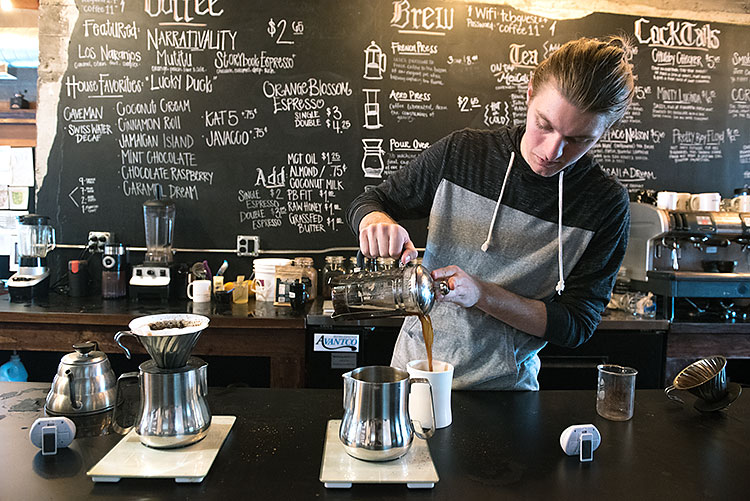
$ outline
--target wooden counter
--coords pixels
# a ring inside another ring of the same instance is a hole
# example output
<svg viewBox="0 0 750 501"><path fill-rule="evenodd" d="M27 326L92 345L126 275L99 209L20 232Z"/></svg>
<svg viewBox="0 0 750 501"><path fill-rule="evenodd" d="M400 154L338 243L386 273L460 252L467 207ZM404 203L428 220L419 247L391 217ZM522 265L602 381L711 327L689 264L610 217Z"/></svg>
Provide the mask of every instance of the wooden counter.
<svg viewBox="0 0 750 501"><path fill-rule="evenodd" d="M114 342L114 333L127 329L128 323L135 317L152 314L186 312L205 314L211 318L210 326L200 337L193 353L197 355L245 356L268 357L270 361L270 387L304 387L305 335L305 316L296 316L287 308L276 308L271 304L251 301L246 305L233 305L224 307L207 305L206 309L193 308L192 303L181 301L166 303L138 303L121 300L109 301L94 297L72 298L51 293L47 301L35 304L11 303L7 294L0 297L0 350L51 351L70 352L74 343L90 340L98 343L100 349L106 353L122 353L122 349ZM128 343L134 353L145 353L141 346L135 343Z"/></svg>

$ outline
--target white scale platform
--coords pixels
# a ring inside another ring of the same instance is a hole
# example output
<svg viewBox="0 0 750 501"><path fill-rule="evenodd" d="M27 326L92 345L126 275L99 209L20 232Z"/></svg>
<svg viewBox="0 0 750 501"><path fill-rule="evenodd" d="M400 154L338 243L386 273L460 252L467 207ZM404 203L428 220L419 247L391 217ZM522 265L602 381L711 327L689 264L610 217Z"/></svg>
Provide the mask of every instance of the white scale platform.
<svg viewBox="0 0 750 501"><path fill-rule="evenodd" d="M379 462L373 462L356 459L347 454L339 438L339 428L341 420L328 421L320 474L320 481L324 483L326 488L349 488L355 483L378 484L378 483L405 484L409 488L433 488L439 479L430 454L428 446L426 441L415 436L409 451L402 457L391 461Z"/></svg>
<svg viewBox="0 0 750 501"><path fill-rule="evenodd" d="M207 435L201 441L185 447L172 449L155 449L143 445L134 429L125 435L97 464L86 473L95 482L117 482L122 478L173 478L178 483L199 483L203 481L220 449L236 420L236 416L213 416Z"/></svg>

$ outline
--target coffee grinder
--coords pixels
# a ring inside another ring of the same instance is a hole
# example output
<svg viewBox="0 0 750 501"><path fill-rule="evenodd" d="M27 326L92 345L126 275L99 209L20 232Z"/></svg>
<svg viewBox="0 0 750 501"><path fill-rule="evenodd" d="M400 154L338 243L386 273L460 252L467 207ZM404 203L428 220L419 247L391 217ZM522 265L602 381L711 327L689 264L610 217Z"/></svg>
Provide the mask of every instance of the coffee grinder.
<svg viewBox="0 0 750 501"><path fill-rule="evenodd" d="M169 298L170 286L170 268L173 258L172 247L176 209L173 201L166 199L155 199L144 202L143 206L146 246L146 253L144 263L133 268L132 276L129 282L129 289L130 297L137 300L150 298L164 300Z"/></svg>
<svg viewBox="0 0 750 501"><path fill-rule="evenodd" d="M47 253L55 248L55 230L48 223L50 217L34 214L19 216L18 239L19 271L9 278L7 282L11 301L27 301L48 296L50 282L50 274L47 265Z"/></svg>

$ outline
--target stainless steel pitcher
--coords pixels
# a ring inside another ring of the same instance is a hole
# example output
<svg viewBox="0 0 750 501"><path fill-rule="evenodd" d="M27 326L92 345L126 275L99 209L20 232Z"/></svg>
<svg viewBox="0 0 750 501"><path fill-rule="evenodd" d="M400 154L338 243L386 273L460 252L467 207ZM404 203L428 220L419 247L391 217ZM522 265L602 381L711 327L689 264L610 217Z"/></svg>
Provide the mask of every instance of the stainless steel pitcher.
<svg viewBox="0 0 750 501"><path fill-rule="evenodd" d="M155 448L174 448L189 445L203 439L207 433L211 423L211 413L206 399L208 391L207 376L207 363L196 357L190 357L183 367L172 369L159 368L153 360L146 361L139 366L139 372L132 372L121 375L117 382L118 394L118 409L121 405L119 395L123 382L132 378L138 378L140 389L140 401L133 426L142 444Z"/></svg>
<svg viewBox="0 0 750 501"><path fill-rule="evenodd" d="M444 295L450 291L446 282L433 280L428 270L421 265L408 264L402 267L382 271L370 272L365 271L346 275L334 276L331 281L331 293L334 312L331 318L369 318L419 314L426 315L431 311L438 293Z"/></svg>
<svg viewBox="0 0 750 501"><path fill-rule="evenodd" d="M423 378L410 378L407 372L393 367L381 366L360 367L343 375L344 385L343 407L344 414L339 431L339 437L349 455L359 459L370 461L386 461L398 458L407 453L415 434L421 439L429 439L434 433L434 427L424 431L420 423L416 429L410 418L408 408L409 393L412 384L427 384L430 388L432 418L431 423L435 422L434 402L432 395L432 388L428 380Z"/></svg>

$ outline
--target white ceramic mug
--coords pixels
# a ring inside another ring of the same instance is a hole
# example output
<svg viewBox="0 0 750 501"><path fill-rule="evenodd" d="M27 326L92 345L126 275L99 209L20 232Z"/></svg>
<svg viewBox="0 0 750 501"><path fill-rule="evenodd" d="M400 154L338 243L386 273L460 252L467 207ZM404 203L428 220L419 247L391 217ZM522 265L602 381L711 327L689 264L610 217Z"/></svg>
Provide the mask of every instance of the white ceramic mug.
<svg viewBox="0 0 750 501"><path fill-rule="evenodd" d="M187 296L194 302L210 302L211 298L211 280L195 280L187 284Z"/></svg>
<svg viewBox="0 0 750 501"><path fill-rule="evenodd" d="M451 400L451 391L454 368L450 363L433 360L433 371L428 371L427 360L415 360L408 363L406 369L410 376L416 378L426 378L432 386L432 395L434 400L435 420L435 428L443 428L448 426L452 423ZM424 429L432 428L429 388L425 385L413 385L409 401L409 411L411 419L421 422Z"/></svg>
<svg viewBox="0 0 750 501"><path fill-rule="evenodd" d="M721 193L712 192L710 193L701 193L692 195L689 202L690 210L704 212L717 212L720 210L721 200Z"/></svg>
<svg viewBox="0 0 750 501"><path fill-rule="evenodd" d="M733 211L746 213L750 211L750 195L739 195L729 200L729 206Z"/></svg>
<svg viewBox="0 0 750 501"><path fill-rule="evenodd" d="M657 207L661 209L670 210L676 210L677 197L678 193L671 191L661 191L657 193Z"/></svg>
<svg viewBox="0 0 750 501"><path fill-rule="evenodd" d="M676 195L675 210L682 211L690 211L690 202L692 195L691 193L683 192L678 192Z"/></svg>

